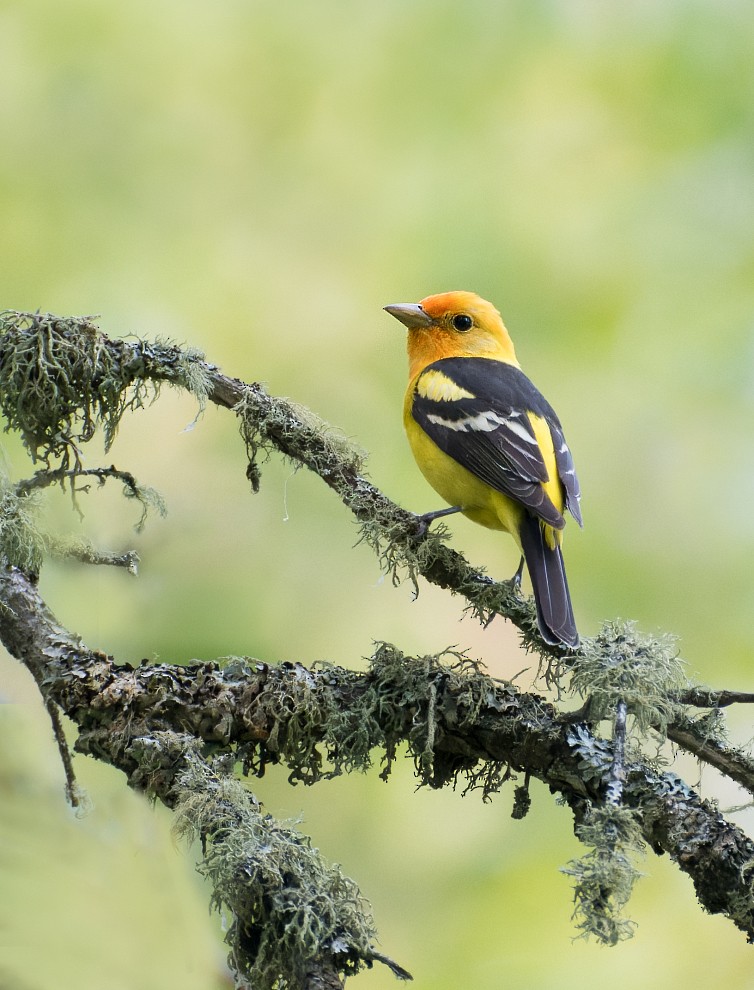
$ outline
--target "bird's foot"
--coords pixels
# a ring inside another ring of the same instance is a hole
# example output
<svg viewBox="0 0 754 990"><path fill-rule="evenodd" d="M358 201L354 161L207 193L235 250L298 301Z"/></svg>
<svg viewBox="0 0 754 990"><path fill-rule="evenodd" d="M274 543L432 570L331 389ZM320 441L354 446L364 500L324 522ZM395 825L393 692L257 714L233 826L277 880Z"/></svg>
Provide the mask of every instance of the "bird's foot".
<svg viewBox="0 0 754 990"><path fill-rule="evenodd" d="M494 579L490 576L486 574L481 573L477 573L472 576L472 580L479 583L486 585L491 585L495 584Z"/></svg>
<svg viewBox="0 0 754 990"><path fill-rule="evenodd" d="M415 515L416 525L416 537L423 538L426 534L430 524L436 519L462 511L462 506L451 507L426 513L421 515Z"/></svg>
<svg viewBox="0 0 754 990"><path fill-rule="evenodd" d="M510 580L510 584L514 590L519 591L521 587L524 564L524 558L522 555L518 568Z"/></svg>

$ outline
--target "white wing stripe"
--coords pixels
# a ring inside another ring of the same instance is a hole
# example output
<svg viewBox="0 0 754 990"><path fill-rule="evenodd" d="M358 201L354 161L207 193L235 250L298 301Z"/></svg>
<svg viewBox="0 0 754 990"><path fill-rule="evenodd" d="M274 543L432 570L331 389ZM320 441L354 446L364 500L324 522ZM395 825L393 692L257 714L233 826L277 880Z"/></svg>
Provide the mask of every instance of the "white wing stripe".
<svg viewBox="0 0 754 990"><path fill-rule="evenodd" d="M491 411L485 411L475 415L457 419L448 419L436 414L428 414L427 419L432 423L456 432L493 432L501 426L507 427L514 434L531 445L536 445L536 439L526 428L522 423L514 421L513 416L519 416L515 412L511 418L502 417Z"/></svg>
<svg viewBox="0 0 754 990"><path fill-rule="evenodd" d="M430 414L426 417L431 422L448 429L459 432L468 432L472 431L491 432L498 428L500 424L499 418L493 413L486 412L460 419L447 419L435 414Z"/></svg>
<svg viewBox="0 0 754 990"><path fill-rule="evenodd" d="M521 423L517 422L514 422L512 418L501 420L501 423L505 425L514 433L522 439L531 444L536 445L537 443L536 437Z"/></svg>

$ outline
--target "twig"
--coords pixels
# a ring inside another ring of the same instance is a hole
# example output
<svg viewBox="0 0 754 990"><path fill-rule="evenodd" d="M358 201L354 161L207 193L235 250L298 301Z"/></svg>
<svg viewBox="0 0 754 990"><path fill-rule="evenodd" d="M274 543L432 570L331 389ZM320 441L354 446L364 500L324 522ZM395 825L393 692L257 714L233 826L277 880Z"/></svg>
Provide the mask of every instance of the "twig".
<svg viewBox="0 0 754 990"><path fill-rule="evenodd" d="M53 733L64 769L66 782L65 790L67 799L73 808L80 808L80 794L74 771L71 755L65 735L58 706L51 700L47 700L45 706L51 721Z"/></svg>
<svg viewBox="0 0 754 990"><path fill-rule="evenodd" d="M59 545L55 548L61 555L87 564L119 567L124 569L134 576L138 575L139 556L135 551L131 550L120 553L109 551L100 551L88 544L78 543Z"/></svg>
<svg viewBox="0 0 754 990"><path fill-rule="evenodd" d="M700 708L723 708L735 704L754 704L754 693L723 689L717 690L695 686L678 694L677 699L681 704Z"/></svg>

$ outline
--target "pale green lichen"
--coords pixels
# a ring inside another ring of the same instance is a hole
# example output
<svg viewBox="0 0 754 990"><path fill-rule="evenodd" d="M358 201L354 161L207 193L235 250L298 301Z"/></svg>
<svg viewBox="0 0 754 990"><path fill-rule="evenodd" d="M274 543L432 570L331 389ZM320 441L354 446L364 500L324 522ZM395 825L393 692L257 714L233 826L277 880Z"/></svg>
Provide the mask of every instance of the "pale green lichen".
<svg viewBox="0 0 754 990"><path fill-rule="evenodd" d="M484 799L499 789L509 776L506 764L436 749L440 724L460 732L472 725L483 708L506 707L503 683L493 681L474 663L453 649L427 657L408 657L389 643L379 643L366 675L319 662L312 670L293 663L265 669L264 691L251 691L247 699L241 698L242 716L252 736L259 732L265 742L238 745L237 756L244 772L262 775L269 763L285 763L291 782L309 784L352 771L365 771L373 767L374 753L381 754L383 779L388 778L401 746L406 746L422 783L435 788L461 782L465 790L480 789ZM227 658L228 669L243 680L249 662L238 658Z"/></svg>
<svg viewBox="0 0 754 990"><path fill-rule="evenodd" d="M465 790L480 789L484 800L500 789L510 775L506 764L436 749L440 724L460 733L475 722L482 709L506 704L501 692L506 686L491 681L474 663L457 651L417 658L408 657L390 644L380 643L375 651L368 676L320 663L313 672L294 664L269 669L263 691L252 693L244 717L250 727L265 726L265 745L240 746L238 756L246 773L262 773L267 762L285 762L292 782L313 783L322 779L354 771L365 771L373 765L373 753L381 754L383 779L389 776L401 747L406 746L421 782L433 788L460 782Z"/></svg>
<svg viewBox="0 0 754 990"><path fill-rule="evenodd" d="M628 808L608 803L600 806L590 806L583 821L575 827L577 836L590 850L581 858L570 862L561 871L574 878L574 920L581 937L593 937L603 944L612 946L633 936L636 924L623 915L623 911L641 874L634 864L635 859L643 854L644 848L640 825L634 812Z"/></svg>
<svg viewBox="0 0 754 990"><path fill-rule="evenodd" d="M178 776L177 832L186 838L200 841L205 852L198 871L210 881L213 889L212 902L217 911L228 912L232 920L226 934L232 969L258 990L292 990L304 985L307 974L327 959L342 974L351 975L374 960L386 961L372 948L376 933L370 908L353 881L344 875L337 865L328 864L308 839L288 824L282 823L263 813L259 804L239 781L187 753L185 771Z"/></svg>
<svg viewBox="0 0 754 990"><path fill-rule="evenodd" d="M364 542L378 558L380 568L390 579L393 585L398 586L406 577L412 586L416 598L419 592L418 580L429 562L436 557L438 550L451 536L449 529L442 524L419 536L419 520L408 516L405 520L392 514L367 511L361 514L359 542ZM355 510L359 516L357 505Z"/></svg>
<svg viewBox="0 0 754 990"><path fill-rule="evenodd" d="M90 317L59 317L49 314L8 311L0 312L0 410L6 421L6 430L18 430L32 458L63 471L80 464L79 446L91 440L99 426L103 430L106 449L111 446L123 415L155 399L161 381L183 387L196 396L202 409L210 389L208 373L197 351L182 350L165 342L112 340L103 334Z"/></svg>
<svg viewBox="0 0 754 990"><path fill-rule="evenodd" d="M633 717L636 730L643 735L653 729L664 735L668 724L679 710L675 697L688 684L684 662L679 658L676 639L671 636L653 636L639 633L634 622L614 620L606 622L597 637L584 640L577 660L573 663L571 685L574 691L588 700L590 722L613 717L618 703L622 700Z"/></svg>
<svg viewBox="0 0 754 990"><path fill-rule="evenodd" d="M243 398L232 408L239 418L241 435L245 445L248 458L247 475L255 492L259 489L260 476L259 459L265 459L273 448L293 460L296 465L305 464L327 481L334 470L345 470L357 475L362 471L366 455L364 451L309 409L289 399L272 397L257 386L246 386Z"/></svg>
<svg viewBox="0 0 754 990"><path fill-rule="evenodd" d="M50 539L38 529L34 516L40 490L53 485L69 488L76 509L80 512L76 496L89 490L92 479L101 485L110 477L121 480L125 497L138 501L142 511L135 528L140 532L151 509L164 516L166 506L158 491L139 484L131 474L113 467L84 469L80 449L101 428L107 450L113 442L123 415L154 400L163 382L188 390L199 402L199 413L205 406L211 387L210 372L198 350L179 348L167 342L112 340L101 332L91 318L7 311L0 313L0 412L5 420L5 431L18 431L33 460L45 464L32 477L13 486L5 483L0 494L0 551L8 561L33 572L39 569L45 551L100 563L121 563L120 556ZM122 566L133 568L136 559L132 554L130 562L123 557Z"/></svg>
<svg viewBox="0 0 754 990"><path fill-rule="evenodd" d="M107 446L111 444L122 416L127 409L143 405L147 391L146 383L138 380L133 385L133 376L89 318L59 318L51 315L5 312L0 318L0 407L10 429L17 430L34 459L41 458L49 467L55 458L65 470L72 461L78 462L78 445L91 439L98 425L102 425Z"/></svg>
<svg viewBox="0 0 754 990"><path fill-rule="evenodd" d="M40 498L39 494L35 492L18 493L8 482L0 478L0 556L9 564L30 573L38 573L41 566L48 542L38 525L37 514Z"/></svg>
<svg viewBox="0 0 754 990"><path fill-rule="evenodd" d="M161 347L165 347L173 352L178 351L175 360L175 375L174 384L185 389L197 400L199 406L197 417L202 413L206 406L212 387L212 383L203 352L194 347L177 348L167 343L163 343Z"/></svg>

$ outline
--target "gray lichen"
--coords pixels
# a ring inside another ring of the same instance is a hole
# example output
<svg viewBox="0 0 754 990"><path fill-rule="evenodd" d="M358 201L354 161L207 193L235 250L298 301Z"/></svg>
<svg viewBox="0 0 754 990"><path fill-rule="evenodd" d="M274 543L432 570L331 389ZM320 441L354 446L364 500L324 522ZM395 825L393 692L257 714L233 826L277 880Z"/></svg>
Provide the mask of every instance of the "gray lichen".
<svg viewBox="0 0 754 990"><path fill-rule="evenodd" d="M226 934L232 968L258 990L290 990L303 986L306 974L329 958L337 972L352 975L378 957L373 948L376 933L370 907L362 897L354 881L345 876L337 865L328 864L310 841L291 826L274 820L236 778L213 768L191 752L175 784L178 793L176 831L187 839L200 841L205 852L198 871L211 882L213 907L228 912L233 919Z"/></svg>
<svg viewBox="0 0 754 990"><path fill-rule="evenodd" d="M673 697L688 684L683 661L679 658L676 639L670 636L652 636L639 633L634 622L615 620L606 622L597 637L584 641L578 659L572 666L572 690L589 700L589 720L594 721L613 717L617 703L623 700L633 718L636 730L643 736L653 729L664 735L668 722L676 716L679 706Z"/></svg>

